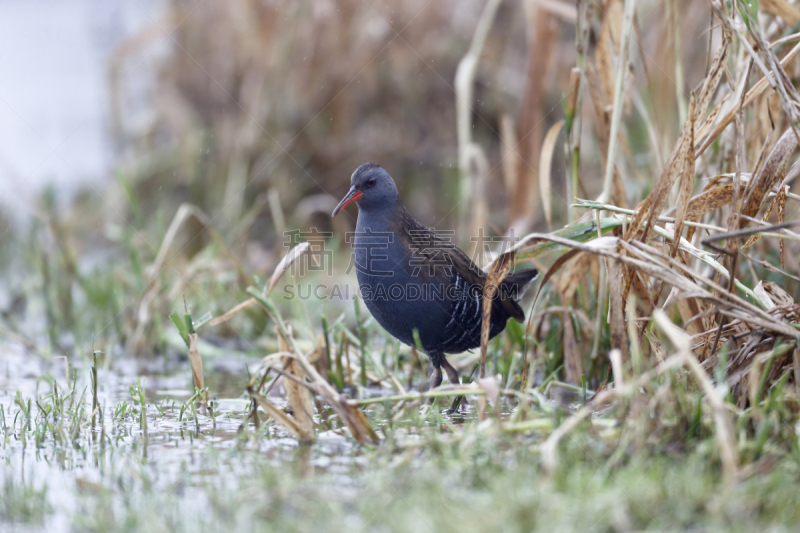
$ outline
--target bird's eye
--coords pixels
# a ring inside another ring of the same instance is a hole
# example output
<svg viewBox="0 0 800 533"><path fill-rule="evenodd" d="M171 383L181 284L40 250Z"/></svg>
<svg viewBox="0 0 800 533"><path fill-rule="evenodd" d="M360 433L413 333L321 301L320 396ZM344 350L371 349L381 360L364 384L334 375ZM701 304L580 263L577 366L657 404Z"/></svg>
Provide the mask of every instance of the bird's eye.
<svg viewBox="0 0 800 533"><path fill-rule="evenodd" d="M371 178L367 180L367 185L371 187L375 185L376 181L375 178Z"/></svg>

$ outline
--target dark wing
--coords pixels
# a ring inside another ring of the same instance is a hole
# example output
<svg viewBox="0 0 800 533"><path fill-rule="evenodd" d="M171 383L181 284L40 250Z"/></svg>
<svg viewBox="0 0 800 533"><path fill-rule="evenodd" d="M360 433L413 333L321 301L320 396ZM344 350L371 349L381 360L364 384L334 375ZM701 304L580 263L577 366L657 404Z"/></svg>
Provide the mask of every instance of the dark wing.
<svg viewBox="0 0 800 533"><path fill-rule="evenodd" d="M470 285L485 286L486 273L471 261L467 255L452 242L452 236L442 235L419 223L404 209L402 226L408 230L395 232L399 237L406 240L404 248L410 250L408 261L425 281L434 275L438 278L446 273L453 283L456 276L456 270Z"/></svg>
<svg viewBox="0 0 800 533"><path fill-rule="evenodd" d="M478 286L482 294L488 275L480 268L459 248L453 243L450 236L442 235L419 223L404 209L403 214L403 223L409 232L396 232L403 238L408 239L406 249L412 250L409 260L423 280L428 281L432 278L431 274L439 277L445 271L453 284L466 282L469 287ZM527 283L537 274L534 270L532 276L515 273L508 276L501 285L505 290L499 290L499 298L494 301L492 313L494 317L502 313L519 321L524 321L524 312L516 301Z"/></svg>

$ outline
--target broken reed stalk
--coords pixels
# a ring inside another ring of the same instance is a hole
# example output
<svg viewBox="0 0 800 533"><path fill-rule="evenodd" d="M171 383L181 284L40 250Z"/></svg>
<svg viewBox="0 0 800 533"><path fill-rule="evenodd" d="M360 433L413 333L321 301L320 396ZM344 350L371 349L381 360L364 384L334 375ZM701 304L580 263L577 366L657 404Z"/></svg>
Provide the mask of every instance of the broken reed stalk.
<svg viewBox="0 0 800 533"><path fill-rule="evenodd" d="M600 347L600 341L602 333L603 316L603 312L608 301L608 290L609 290L607 261L598 260L599 269L598 284L596 292L595 308L596 312L595 323L595 332L592 344L592 348L590 354L591 360L596 360ZM599 218L600 212L595 212L595 218Z"/></svg>
<svg viewBox="0 0 800 533"><path fill-rule="evenodd" d="M547 225L548 231L552 231L552 163L554 150L558 136L565 122L564 120L560 120L549 129L546 135L542 146L540 159L539 178L540 191L545 218Z"/></svg>
<svg viewBox="0 0 800 533"><path fill-rule="evenodd" d="M623 99L625 76L627 71L629 43L633 27L633 20L635 0L624 0L624 7L621 38L616 77L615 78L613 107L610 126L609 143L605 169L602 194L598 201L608 202L612 197L612 188L616 163L616 153L619 131L623 110Z"/></svg>
<svg viewBox="0 0 800 533"><path fill-rule="evenodd" d="M287 342L293 351L288 355L298 363L310 381L300 383L324 399L326 403L330 405L350 431L354 439L359 442L378 442L378 437L370 425L364 413L358 409L348 404L346 396L337 392L317 371L305 356L288 330L277 308L272 301L255 287L248 287L247 293L256 298L276 325L280 333Z"/></svg>
<svg viewBox="0 0 800 533"><path fill-rule="evenodd" d="M695 139L695 159L699 158L718 138L722 133L734 120L740 109L738 102L730 108L722 118L718 120L713 130L705 137L705 141L698 147L699 139ZM766 77L762 77L745 95L741 107L742 109L749 107L770 85ZM800 43L798 43L782 58L779 64L785 68L800 52ZM726 102L723 101L712 111L707 122L711 122L715 120ZM704 124L701 131L706 129Z"/></svg>
<svg viewBox="0 0 800 533"><path fill-rule="evenodd" d="M274 269L266 288L267 295L270 294L277 284L283 273L285 273L295 261L310 249L310 242L303 242L290 249ZM209 326L215 326L228 321L235 315L244 310L257 304L256 298L250 298L238 304L222 315L211 319L208 323Z"/></svg>
<svg viewBox="0 0 800 533"><path fill-rule="evenodd" d="M424 392L409 392L405 394L358 399L351 399L347 401L351 405L357 405L361 406L379 403L417 400L444 397L472 395L485 395L486 391L476 385L468 387L460 386L451 388L447 385L446 385ZM517 391L512 391L508 390L508 395L514 395Z"/></svg>
<svg viewBox="0 0 800 533"><path fill-rule="evenodd" d="M274 369L285 376L293 376L293 380L284 381L284 385L292 412L292 417L296 423L299 439L310 441L314 439L313 399L309 390L303 384L306 375L301 366L291 355L284 358L285 371ZM283 331L276 326L275 331L278 337L278 345L281 352L291 353L292 349ZM285 330L291 337L292 331L291 326L287 325Z"/></svg>
<svg viewBox="0 0 800 533"><path fill-rule="evenodd" d="M244 279L244 275L238 255L231 250L224 238L211 223L212 219L200 208L192 204L182 203L179 207L166 232L153 263L145 269L145 278L148 283L153 283L158 273L167 262L166 257L182 226L191 218L195 218L209 234L214 243L218 246L224 255L235 264L239 277ZM186 249L191 243L191 241L183 246L181 250ZM153 288L158 289L157 283Z"/></svg>
<svg viewBox="0 0 800 533"><path fill-rule="evenodd" d="M472 196L471 158L473 104L474 80L477 67L490 27L501 0L488 0L479 19L468 50L459 63L456 72L454 85L456 101L456 127L458 147L459 191L459 199L464 200ZM460 234L465 235L469 227L467 219L470 202L460 201L459 222L463 230Z"/></svg>
<svg viewBox="0 0 800 533"><path fill-rule="evenodd" d="M571 202L578 194L580 183L580 152L583 117L580 111L582 109L586 70L586 52L589 41L589 26L587 22L588 2L579 2L577 11L576 24L576 66L572 70L570 74L569 92L565 109L565 115L567 139L565 143L566 160L570 162L570 179L566 180L567 188L567 201ZM568 208L567 217L568 223L572 224L574 217L573 210Z"/></svg>
<svg viewBox="0 0 800 533"><path fill-rule="evenodd" d="M204 375L202 359L199 353L198 346L198 338L197 333L188 333L189 343L189 358L192 370L194 383L196 390L205 390L204 379ZM208 391L205 391L201 396L201 400L205 405L208 400Z"/></svg>
<svg viewBox="0 0 800 533"><path fill-rule="evenodd" d="M390 402L409 402L444 397L452 397L461 398L467 396L489 396L492 401L496 402L496 395L519 398L533 398L531 394L513 389L498 390L493 377L475 382L467 386L463 385L445 385L423 392L409 392L402 394L347 400L348 405L359 406ZM566 384L558 383L557 385L572 389L574 388ZM454 412L457 407L457 404L450 408L449 412Z"/></svg>
<svg viewBox="0 0 800 533"><path fill-rule="evenodd" d="M491 265L488 272L484 289L482 307L481 347L480 370L480 377L485 378L485 371L490 328L491 314L496 292L500 284L509 272L512 265L514 256L513 253L504 253L497 258Z"/></svg>
<svg viewBox="0 0 800 533"><path fill-rule="evenodd" d="M730 272L709 254L695 247L682 236L678 249L691 255L706 263L728 280ZM772 232L767 230L781 229L800 224L800 222L790 222L783 224L775 225L764 228L756 228L734 233L738 236L757 235L766 237L789 238L793 237ZM763 305L752 290L737 279L734 279L734 285L759 305ZM675 242L674 232L659 226L653 226L651 231L670 241ZM587 202L575 205L584 208L598 210L612 210L608 204L602 204L594 202ZM722 240L735 234L726 233L704 239L702 243L713 248L713 241ZM685 224L698 227L718 229L722 231L721 227L686 222ZM633 210L614 208L617 212L633 214ZM633 218L629 215L626 219L628 223L632 222ZM665 218L667 223L673 220L664 216L659 218Z"/></svg>

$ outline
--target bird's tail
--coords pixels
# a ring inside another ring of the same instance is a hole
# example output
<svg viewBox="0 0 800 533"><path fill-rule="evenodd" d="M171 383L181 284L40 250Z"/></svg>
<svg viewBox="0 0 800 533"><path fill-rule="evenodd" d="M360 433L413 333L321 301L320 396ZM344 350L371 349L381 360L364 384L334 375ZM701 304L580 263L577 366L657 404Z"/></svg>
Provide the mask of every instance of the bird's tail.
<svg viewBox="0 0 800 533"><path fill-rule="evenodd" d="M514 302L520 299L531 282L537 277L539 273L537 269L527 269L514 272L506 276L500 285L502 295L510 297Z"/></svg>

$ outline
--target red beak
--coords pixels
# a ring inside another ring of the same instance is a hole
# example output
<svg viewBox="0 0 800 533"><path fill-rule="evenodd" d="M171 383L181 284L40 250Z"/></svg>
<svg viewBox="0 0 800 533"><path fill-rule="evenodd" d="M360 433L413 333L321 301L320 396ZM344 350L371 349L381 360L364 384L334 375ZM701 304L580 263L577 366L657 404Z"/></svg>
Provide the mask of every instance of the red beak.
<svg viewBox="0 0 800 533"><path fill-rule="evenodd" d="M353 186L344 197L336 207L332 213L332 217L335 217L338 213L341 210L352 203L357 201L361 199L363 195L363 192L358 190Z"/></svg>

